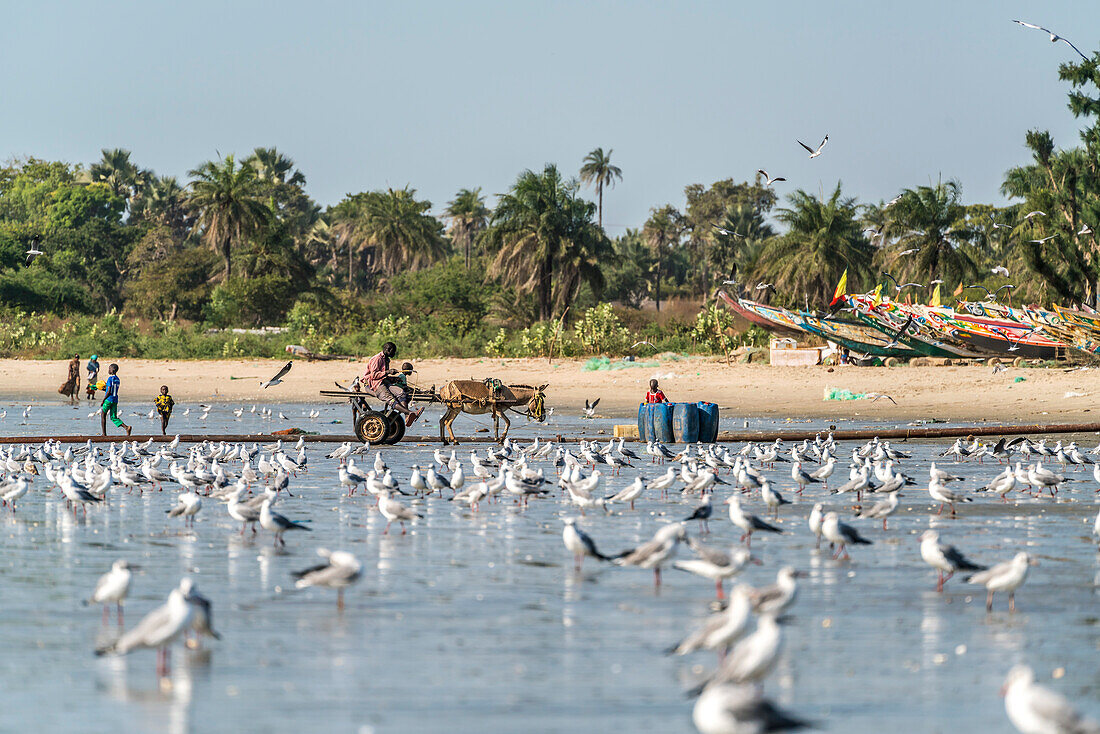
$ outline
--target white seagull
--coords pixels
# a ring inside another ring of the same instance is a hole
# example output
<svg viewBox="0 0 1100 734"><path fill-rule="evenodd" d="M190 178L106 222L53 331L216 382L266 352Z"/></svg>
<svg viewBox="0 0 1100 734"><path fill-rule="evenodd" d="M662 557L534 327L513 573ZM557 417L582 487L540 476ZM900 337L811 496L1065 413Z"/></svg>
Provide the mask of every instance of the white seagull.
<svg viewBox="0 0 1100 734"><path fill-rule="evenodd" d="M1084 717L1062 695L1036 684L1033 670L1025 665L1015 665L1009 672L1002 687L1001 692L1005 699L1005 710L1012 724L1023 734L1100 734L1100 722Z"/></svg>
<svg viewBox="0 0 1100 734"><path fill-rule="evenodd" d="M293 366L293 362L288 362L285 366L278 371L275 376L265 383L261 381L261 386L265 389L282 383L282 378L290 371Z"/></svg>
<svg viewBox="0 0 1100 734"><path fill-rule="evenodd" d="M1049 40L1053 43L1061 41L1068 45L1085 60L1088 61L1088 57L1084 54L1071 42L1067 39L1058 35L1046 28L1033 24L1019 20L1013 19L1013 22L1027 28L1043 31L1049 35Z"/></svg>
<svg viewBox="0 0 1100 734"><path fill-rule="evenodd" d="M997 564L987 570L976 573L966 578L967 583L985 586L988 592L986 610L992 612L994 593L1000 591L1009 593L1009 606L1010 612L1015 612L1014 593L1025 581L1030 566L1038 566L1039 562L1027 553L1020 551L1011 560Z"/></svg>
<svg viewBox="0 0 1100 734"><path fill-rule="evenodd" d="M360 579L361 569L361 564L353 554L345 551L329 551L324 548L318 548L317 553L327 562L294 573L295 587L299 589L310 587L317 587L334 588L338 590L338 609L342 610L344 606L343 595L343 589Z"/></svg>
<svg viewBox="0 0 1100 734"><path fill-rule="evenodd" d="M757 173L761 174L765 179L765 186L770 187L773 183L786 181L785 177L770 177L767 171L763 169L758 169Z"/></svg>
<svg viewBox="0 0 1100 734"><path fill-rule="evenodd" d="M821 154L823 149L828 141L829 137L827 133L816 150L813 149L800 141L795 141L808 152L810 153L810 158L812 159L817 157Z"/></svg>

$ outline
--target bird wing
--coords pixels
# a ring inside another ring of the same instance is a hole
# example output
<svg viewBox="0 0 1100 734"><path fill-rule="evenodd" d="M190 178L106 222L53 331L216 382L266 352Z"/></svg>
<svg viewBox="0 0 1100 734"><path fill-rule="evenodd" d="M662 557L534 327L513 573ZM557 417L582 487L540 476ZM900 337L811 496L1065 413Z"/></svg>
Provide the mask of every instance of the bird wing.
<svg viewBox="0 0 1100 734"><path fill-rule="evenodd" d="M601 398L597 398L596 400L592 402L590 407L593 409L599 404Z"/></svg>
<svg viewBox="0 0 1100 734"><path fill-rule="evenodd" d="M290 371L293 365L293 362L288 362L265 386L269 385L278 381Z"/></svg>
<svg viewBox="0 0 1100 734"><path fill-rule="evenodd" d="M1068 45L1086 61L1088 61L1088 57L1084 54L1071 42L1067 39L1063 37L1059 36L1057 40L1063 41Z"/></svg>
<svg viewBox="0 0 1100 734"><path fill-rule="evenodd" d="M800 141L795 141L808 152L812 154L814 150L805 144Z"/></svg>
<svg viewBox="0 0 1100 734"><path fill-rule="evenodd" d="M825 146L829 138L830 137L826 134L823 139L816 152L820 152Z"/></svg>
<svg viewBox="0 0 1100 734"><path fill-rule="evenodd" d="M962 570L983 570L987 567L970 561L960 552L953 546L947 546L941 550L945 558L955 567Z"/></svg>
<svg viewBox="0 0 1100 734"><path fill-rule="evenodd" d="M1042 30L1050 34L1050 31L1037 25L1026 22L1019 20L1014 19L1013 22L1025 27L1033 29Z"/></svg>
<svg viewBox="0 0 1100 734"><path fill-rule="evenodd" d="M731 560L729 556L726 552L707 546L694 539L689 537L688 542L689 547L702 559L718 566L727 566L731 565Z"/></svg>

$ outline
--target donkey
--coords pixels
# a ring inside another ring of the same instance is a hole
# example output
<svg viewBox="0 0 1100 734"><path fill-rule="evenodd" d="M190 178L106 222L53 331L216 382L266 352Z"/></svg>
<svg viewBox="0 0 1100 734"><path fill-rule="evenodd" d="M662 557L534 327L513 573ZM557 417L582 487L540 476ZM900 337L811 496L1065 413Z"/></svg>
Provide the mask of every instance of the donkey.
<svg viewBox="0 0 1100 734"><path fill-rule="evenodd" d="M440 401L447 406L447 411L440 421L440 438L444 445L448 443L444 430L449 431L451 442L458 443L453 430L453 421L462 412L474 415L492 413L494 420L494 438L499 443L506 438L511 424L505 412L510 408L526 407L530 416L540 421L545 417L544 406L546 383L540 386L522 385L502 385L497 392L483 382L475 380L453 380L444 385L438 394ZM504 434L500 436L499 423L502 418L505 424Z"/></svg>

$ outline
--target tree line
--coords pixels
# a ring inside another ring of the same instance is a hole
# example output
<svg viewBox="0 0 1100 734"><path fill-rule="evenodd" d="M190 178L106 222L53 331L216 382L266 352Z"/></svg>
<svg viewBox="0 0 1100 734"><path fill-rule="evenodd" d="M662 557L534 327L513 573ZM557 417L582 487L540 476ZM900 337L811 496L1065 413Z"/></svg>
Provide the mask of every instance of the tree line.
<svg viewBox="0 0 1100 734"><path fill-rule="evenodd" d="M916 282L900 296L925 301L940 280L946 294L972 284L1017 286L1012 297L1034 302L1095 303L1100 265L1095 229L1100 223L1100 74L1095 60L1063 64L1058 76L1070 85L1069 108L1084 124L1079 145L1059 150L1048 132L1033 129L1024 138L1032 160L1006 172L1002 188L1009 205L967 204L955 179L904 189L890 202L862 203L844 193L841 183L818 193L797 189L783 196L761 176L685 186L683 206L655 206L646 221L611 239L603 227L603 201L625 174L612 161L612 150L593 149L573 175L553 164L522 172L492 203L479 187L462 189L438 211L411 186L354 193L326 209L309 197L306 174L276 148L257 148L243 158L231 155L200 163L182 180L142 168L125 149L108 149L90 166L25 157L0 168L0 307L63 315L113 312L160 320L188 320L220 327L283 323L295 305L341 313L399 308L405 317L438 315L468 324L489 316L501 323L525 326L610 300L633 308L674 298L706 299L721 284L787 305L821 309L845 269L854 288L869 290L889 273L899 282ZM25 254L35 242L44 254L32 259ZM466 285L440 286L437 279L464 280ZM417 299L398 293L415 285Z"/></svg>

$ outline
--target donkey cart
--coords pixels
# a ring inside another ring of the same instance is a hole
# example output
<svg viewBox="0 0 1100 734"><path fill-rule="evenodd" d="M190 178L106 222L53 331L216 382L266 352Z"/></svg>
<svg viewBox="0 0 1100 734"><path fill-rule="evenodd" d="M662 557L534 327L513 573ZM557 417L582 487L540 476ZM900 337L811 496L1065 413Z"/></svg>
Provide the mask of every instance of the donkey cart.
<svg viewBox="0 0 1100 734"><path fill-rule="evenodd" d="M337 390L321 390L320 395L327 397L345 398L349 401L352 411L352 420L354 433L358 440L375 444L395 444L403 438L406 431L405 416L390 408L378 410L371 408L368 399L376 400L377 396L373 392L360 387L359 391ZM439 400L434 391L412 390L411 395L412 399L430 402Z"/></svg>

